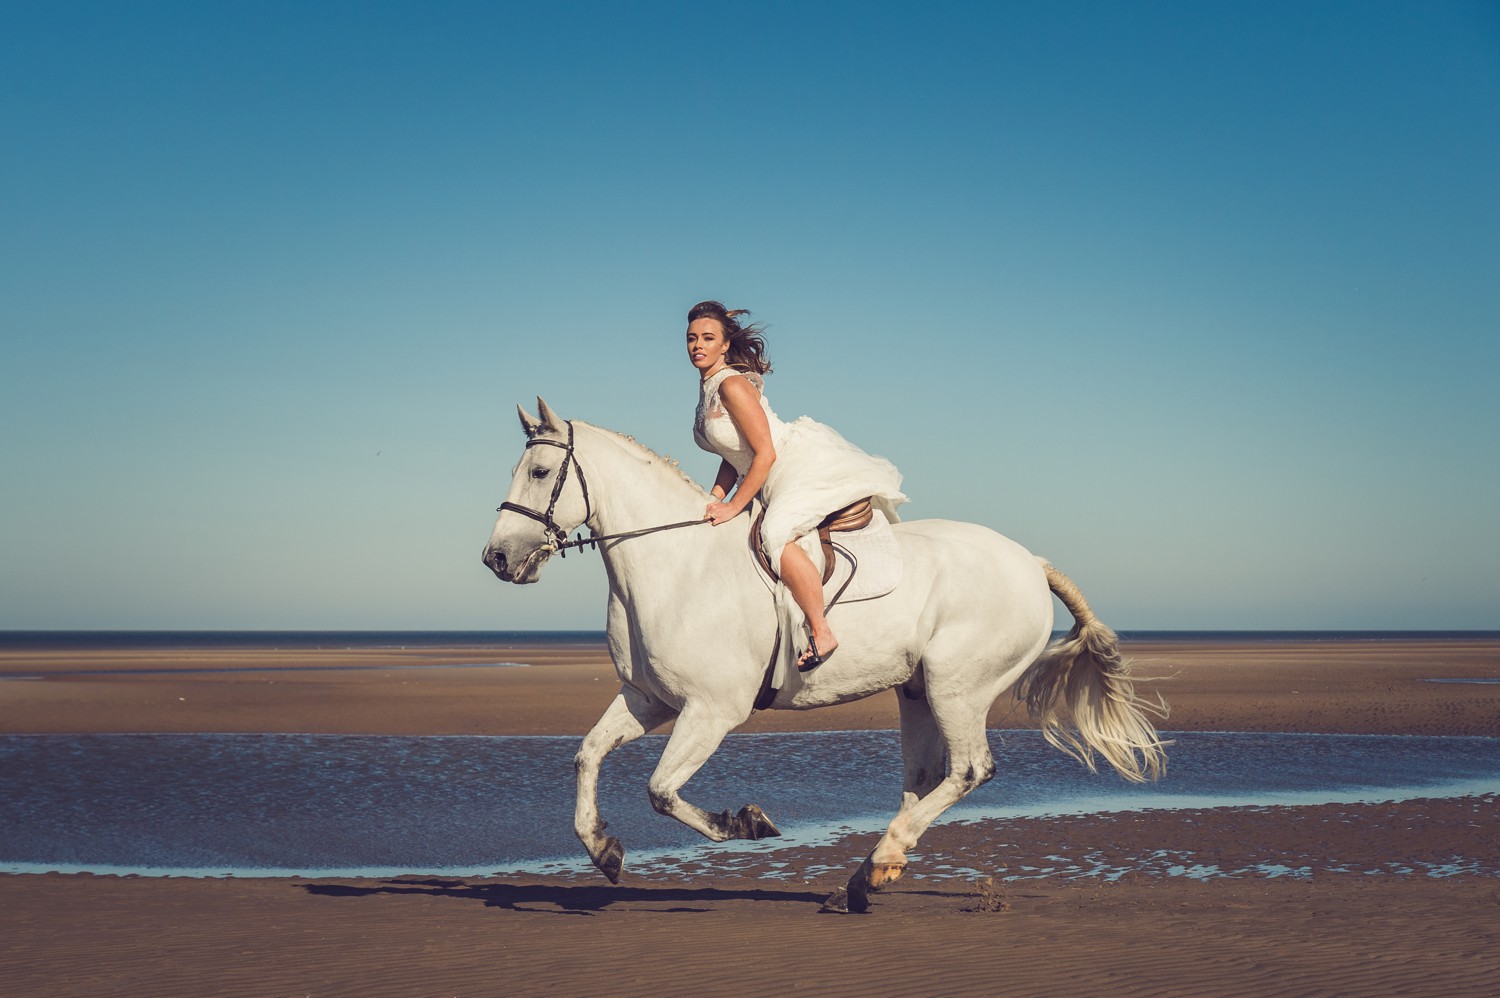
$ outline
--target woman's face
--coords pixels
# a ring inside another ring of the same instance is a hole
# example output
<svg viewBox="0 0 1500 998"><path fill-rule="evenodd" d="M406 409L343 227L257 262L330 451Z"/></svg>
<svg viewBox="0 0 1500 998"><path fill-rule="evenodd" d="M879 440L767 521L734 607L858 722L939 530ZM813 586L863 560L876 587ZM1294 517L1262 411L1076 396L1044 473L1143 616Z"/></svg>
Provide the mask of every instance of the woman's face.
<svg viewBox="0 0 1500 998"><path fill-rule="evenodd" d="M716 372L723 365L730 343L724 335L722 323L713 317L703 317L690 322L686 337L687 351L691 363L705 376Z"/></svg>

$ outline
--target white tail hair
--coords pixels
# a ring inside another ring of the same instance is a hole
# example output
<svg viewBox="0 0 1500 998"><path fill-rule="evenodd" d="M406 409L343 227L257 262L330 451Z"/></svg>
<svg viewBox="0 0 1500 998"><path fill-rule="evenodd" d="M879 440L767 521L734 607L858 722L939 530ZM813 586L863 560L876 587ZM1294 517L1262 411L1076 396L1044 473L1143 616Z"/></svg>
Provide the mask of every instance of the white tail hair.
<svg viewBox="0 0 1500 998"><path fill-rule="evenodd" d="M1071 579L1041 558L1050 590L1062 601L1076 621L1069 633L1046 650L1026 671L1016 688L1016 697L1025 701L1029 714L1040 721L1045 740L1096 772L1093 754L1097 752L1125 779L1138 783L1158 778L1166 767L1165 741L1161 739L1147 714L1166 719L1169 707L1159 696L1154 700L1142 699L1135 692L1128 661L1121 656L1117 635L1095 616L1084 596Z"/></svg>

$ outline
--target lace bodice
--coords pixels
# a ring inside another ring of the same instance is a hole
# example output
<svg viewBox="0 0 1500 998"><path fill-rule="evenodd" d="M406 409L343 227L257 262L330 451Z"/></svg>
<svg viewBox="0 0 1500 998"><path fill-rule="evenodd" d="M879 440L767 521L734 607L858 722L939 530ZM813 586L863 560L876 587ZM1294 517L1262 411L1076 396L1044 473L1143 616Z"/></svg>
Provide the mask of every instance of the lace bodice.
<svg viewBox="0 0 1500 998"><path fill-rule="evenodd" d="M759 401L771 427L773 443L777 442L783 425L766 399L763 390L764 380L759 374L726 367L700 383L700 397L695 415L694 428L695 441L702 449L716 454L730 463L741 476L747 472L755 453L723 406L720 394L722 383L731 376L743 376L757 389Z"/></svg>
<svg viewBox="0 0 1500 998"><path fill-rule="evenodd" d="M700 447L725 459L743 480L753 460L754 452L723 405L720 393L725 380L742 375L758 392L758 401L768 421L775 457L759 493L767 508L761 531L766 551L780 552L788 541L808 531L829 513L869 496L890 522L897 522L895 508L907 499L900 490L901 474L889 461L866 453L833 429L804 415L785 423L773 411L762 390L763 380L759 375L726 367L701 383L693 436Z"/></svg>

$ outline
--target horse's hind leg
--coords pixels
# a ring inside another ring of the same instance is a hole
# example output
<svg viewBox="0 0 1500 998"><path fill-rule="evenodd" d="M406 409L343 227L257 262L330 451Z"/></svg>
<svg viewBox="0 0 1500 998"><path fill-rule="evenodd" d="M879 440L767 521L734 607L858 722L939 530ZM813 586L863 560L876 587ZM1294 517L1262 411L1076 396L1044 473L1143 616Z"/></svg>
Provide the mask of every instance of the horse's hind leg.
<svg viewBox="0 0 1500 998"><path fill-rule="evenodd" d="M948 745L924 691L917 697L903 688L899 693L904 774L902 804L891 828L901 827L910 814L918 808L943 784L948 772ZM916 841L902 849L888 831L867 861L869 889L878 890L902 876L906 863L905 853Z"/></svg>
<svg viewBox="0 0 1500 998"><path fill-rule="evenodd" d="M935 819L994 776L995 766L985 732L985 710L964 697L931 704L931 717L942 736L947 756L946 776L919 799L911 788L911 774L908 770L908 788L902 807L875 848L850 879L847 885L824 902L826 910L865 911L869 893L880 889L902 876L907 862L907 853ZM924 722L918 711L903 704L903 740L906 745L906 726L910 717L920 730Z"/></svg>
<svg viewBox="0 0 1500 998"><path fill-rule="evenodd" d="M947 745L924 692L904 687L898 690L904 771L902 803L895 820L900 821L912 811L942 783L947 769ZM900 878L906 864L905 851L888 848L889 831L878 847L862 864L846 888L835 893L825 903L825 909L840 911L864 911L867 905L867 895Z"/></svg>
<svg viewBox="0 0 1500 998"><path fill-rule="evenodd" d="M736 815L726 810L714 815L682 799L678 791L699 770L718 747L727 733L739 722L714 715L689 704L677 719L667 745L650 780L649 791L651 804L657 812L674 818L714 841L733 839L758 839L780 835L779 831L759 807L746 804Z"/></svg>
<svg viewBox="0 0 1500 998"><path fill-rule="evenodd" d="M931 709L924 690L910 690L902 686L898 691L901 727L901 740L904 769L902 810L906 810L933 790L946 774L946 745Z"/></svg>
<svg viewBox="0 0 1500 998"><path fill-rule="evenodd" d="M670 719L674 712L671 708L629 687L623 687L585 738L575 758L576 785L575 830L597 868L613 883L618 883L625 851L617 838L603 835L606 823L599 814L597 803L598 774L604 757L618 747L632 741Z"/></svg>

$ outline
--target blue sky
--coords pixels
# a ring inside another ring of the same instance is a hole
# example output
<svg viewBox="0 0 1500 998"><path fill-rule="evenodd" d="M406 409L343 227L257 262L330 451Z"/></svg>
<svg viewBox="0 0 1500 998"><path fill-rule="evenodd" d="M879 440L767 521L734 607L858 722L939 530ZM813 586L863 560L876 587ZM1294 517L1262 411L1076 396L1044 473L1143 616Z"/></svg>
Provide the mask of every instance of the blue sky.
<svg viewBox="0 0 1500 998"><path fill-rule="evenodd" d="M1492 3L494 4L16 3L0 8L0 628L602 628L605 578L596 558L554 562L535 587L502 586L477 561L521 444L513 406L542 394L559 412L632 433L707 482L717 464L690 441L696 376L680 348L687 306L716 296L770 324L771 398L783 417L812 413L903 468L912 516L975 519L1015 538L1075 577L1108 623L1129 628L1500 628L1500 416L1494 399L1500 325L1500 7Z"/></svg>

